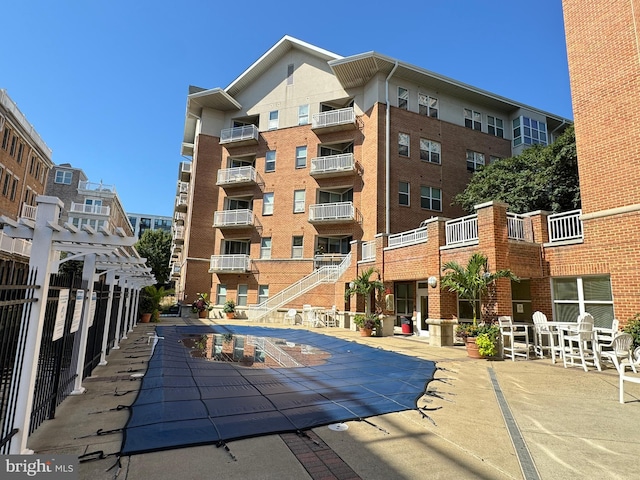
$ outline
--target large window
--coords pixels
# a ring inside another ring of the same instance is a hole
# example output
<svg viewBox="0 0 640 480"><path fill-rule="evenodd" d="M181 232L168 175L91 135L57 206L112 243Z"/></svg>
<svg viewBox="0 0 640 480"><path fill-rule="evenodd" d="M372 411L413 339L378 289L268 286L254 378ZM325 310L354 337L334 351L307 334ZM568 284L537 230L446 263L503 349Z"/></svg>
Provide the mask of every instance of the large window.
<svg viewBox="0 0 640 480"><path fill-rule="evenodd" d="M55 173L55 177L54 182L58 184L63 184L70 185L72 181L72 172L70 171L58 170Z"/></svg>
<svg viewBox="0 0 640 480"><path fill-rule="evenodd" d="M305 190L294 190L294 204L293 213L304 213L305 211L306 194Z"/></svg>
<svg viewBox="0 0 640 480"><path fill-rule="evenodd" d="M441 155L441 144L437 142L421 138L420 141L420 156L421 160L426 161L431 163L440 164L441 160L440 153Z"/></svg>
<svg viewBox="0 0 640 480"><path fill-rule="evenodd" d="M465 127L480 131L482 127L482 120L481 122L482 117L481 113L470 109L464 108L464 115Z"/></svg>
<svg viewBox="0 0 640 480"><path fill-rule="evenodd" d="M410 154L410 134L400 133L398 135L398 151L399 155L408 157Z"/></svg>
<svg viewBox="0 0 640 480"><path fill-rule="evenodd" d="M273 213L274 199L274 195L273 191L268 193L263 194L263 209L262 214L265 215L272 215Z"/></svg>
<svg viewBox="0 0 640 480"><path fill-rule="evenodd" d="M296 152L295 167L298 168L305 168L307 163L307 147L305 146L298 146L300 147L296 147Z"/></svg>
<svg viewBox="0 0 640 480"><path fill-rule="evenodd" d="M586 312L593 316L595 326L609 328L614 317L612 293L610 280L609 276L586 276L582 277L556 278L552 279L552 287L554 310L554 320L564 322L577 320L578 315Z"/></svg>
<svg viewBox="0 0 640 480"><path fill-rule="evenodd" d="M502 119L491 116L487 116L488 133L495 136L502 138L504 137L504 128Z"/></svg>
<svg viewBox="0 0 640 480"><path fill-rule="evenodd" d="M421 93L418 94L419 112L420 114L435 118L438 118L438 112L439 108L438 103L438 99Z"/></svg>
<svg viewBox="0 0 640 480"><path fill-rule="evenodd" d="M271 257L271 249L272 241L271 237L263 237L261 240L260 258L263 259L270 259Z"/></svg>
<svg viewBox="0 0 640 480"><path fill-rule="evenodd" d="M223 240L223 255L249 255L250 251L250 242L247 240Z"/></svg>
<svg viewBox="0 0 640 480"><path fill-rule="evenodd" d="M399 205L404 206L410 206L410 184L407 182L399 182Z"/></svg>
<svg viewBox="0 0 640 480"><path fill-rule="evenodd" d="M404 109L406 110L408 109L408 105L409 91L406 89L402 87L398 87L398 108Z"/></svg>
<svg viewBox="0 0 640 480"><path fill-rule="evenodd" d="M352 237L350 235L345 237L317 237L317 243L316 254L346 254L350 253Z"/></svg>
<svg viewBox="0 0 640 480"><path fill-rule="evenodd" d="M276 151L274 150L270 150L272 151L267 151L265 155L265 172L271 172L275 171L276 167Z"/></svg>
<svg viewBox="0 0 640 480"><path fill-rule="evenodd" d="M516 146L523 144L528 145L533 145L537 144L546 145L548 141L546 123L522 116L513 120L513 145Z"/></svg>
<svg viewBox="0 0 640 480"><path fill-rule="evenodd" d="M475 151L467 150L466 154L467 168L468 171L476 171L485 166L485 159L484 154Z"/></svg>
<svg viewBox="0 0 640 480"><path fill-rule="evenodd" d="M442 211L442 194L440 189L432 187L425 186L421 186L421 208L438 211Z"/></svg>

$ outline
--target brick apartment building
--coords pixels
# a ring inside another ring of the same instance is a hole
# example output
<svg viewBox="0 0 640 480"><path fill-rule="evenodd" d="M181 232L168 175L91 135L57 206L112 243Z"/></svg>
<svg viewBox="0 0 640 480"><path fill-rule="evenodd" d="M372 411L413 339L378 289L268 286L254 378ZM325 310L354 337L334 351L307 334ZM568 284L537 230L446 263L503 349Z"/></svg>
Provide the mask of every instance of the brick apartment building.
<svg viewBox="0 0 640 480"><path fill-rule="evenodd" d="M399 317L417 311L420 332L433 330L438 321L465 316L451 295L429 287L429 276L439 278L441 264L456 256L462 260L479 247L489 256L491 268L508 268L511 257L496 250L514 244L512 256L526 257L521 266L510 266L526 280L517 286L498 288L497 300L506 300L500 310L526 315L536 303L531 292L545 294L539 309L551 310L549 279L541 265L541 242L548 229L545 212L507 219L507 206L496 204L484 205L471 217L451 203L454 196L465 188L475 168L519 153L530 144L551 144L571 121L376 53L343 57L286 36L225 88L204 89L191 87L188 95L182 153L193 161L180 163L174 222L184 228L174 240L172 259L178 295L188 304L198 292L210 292L215 305L232 298L242 307L272 299L281 308L321 305L355 310L359 305L344 304L344 287L365 267L377 268L390 293L394 293L393 312ZM339 265L339 278L326 283L316 279L312 287L291 298L274 300L290 286L328 265ZM521 230L512 240L507 230L516 224Z"/></svg>

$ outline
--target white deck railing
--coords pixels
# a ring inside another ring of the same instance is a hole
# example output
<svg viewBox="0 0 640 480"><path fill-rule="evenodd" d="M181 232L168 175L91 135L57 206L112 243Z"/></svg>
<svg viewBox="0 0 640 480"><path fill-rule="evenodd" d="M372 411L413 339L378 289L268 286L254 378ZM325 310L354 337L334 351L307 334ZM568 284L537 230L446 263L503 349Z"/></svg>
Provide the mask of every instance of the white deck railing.
<svg viewBox="0 0 640 480"><path fill-rule="evenodd" d="M349 107L347 108L340 109L314 114L312 117L312 128L318 128L355 123L355 111L353 107Z"/></svg>
<svg viewBox="0 0 640 480"><path fill-rule="evenodd" d="M36 220L37 208L38 207L30 205L26 204L23 204L22 207L21 217L23 217L32 220Z"/></svg>
<svg viewBox="0 0 640 480"><path fill-rule="evenodd" d="M187 206L188 204L188 195L186 194L178 194L176 197L176 205L177 207L182 206Z"/></svg>
<svg viewBox="0 0 640 480"><path fill-rule="evenodd" d="M427 234L427 227L420 227L420 228L391 235L388 238L388 247L398 247L411 245L428 241Z"/></svg>
<svg viewBox="0 0 640 480"><path fill-rule="evenodd" d="M242 167L237 167L219 170L217 173L217 185L252 182L256 182L257 176L256 168L249 166L244 166Z"/></svg>
<svg viewBox="0 0 640 480"><path fill-rule="evenodd" d="M507 213L508 238L511 239L525 241L533 241L533 236L530 216L529 217L513 213Z"/></svg>
<svg viewBox="0 0 640 480"><path fill-rule="evenodd" d="M355 165L353 153L345 153L341 154L314 158L311 161L311 167L310 174L312 175L317 174L339 172L347 172L355 170Z"/></svg>
<svg viewBox="0 0 640 480"><path fill-rule="evenodd" d="M376 244L375 240L371 240L373 241L362 242L362 261L374 261L376 258Z"/></svg>
<svg viewBox="0 0 640 480"><path fill-rule="evenodd" d="M85 204L80 203L72 202L70 208L70 212L75 213L80 213L105 216L110 216L110 206L95 205Z"/></svg>
<svg viewBox="0 0 640 480"><path fill-rule="evenodd" d="M184 193L188 193L189 189L189 182L178 181L180 182L177 183L177 194Z"/></svg>
<svg viewBox="0 0 640 480"><path fill-rule="evenodd" d="M6 252L10 254L16 254L28 257L30 256L31 246L31 241L15 238L15 239L6 235L0 230L0 250Z"/></svg>
<svg viewBox="0 0 640 480"><path fill-rule="evenodd" d="M228 210L218 211L214 213L214 222L213 226L218 228L227 226L248 226L254 224L254 216L252 210L246 209L239 209L237 210Z"/></svg>
<svg viewBox="0 0 640 480"><path fill-rule="evenodd" d="M98 183L86 181L80 181L78 186L78 190L81 191L88 192L96 194L99 193L103 193L116 194L116 190L114 185L107 185L100 182Z"/></svg>
<svg viewBox="0 0 640 480"><path fill-rule="evenodd" d="M257 141L259 136L258 128L254 125L244 125L246 126L235 127L221 130L220 144L242 141L249 140L253 140Z"/></svg>
<svg viewBox="0 0 640 480"><path fill-rule="evenodd" d="M446 245L451 245L462 244L477 241L478 239L478 234L477 215L474 214L454 220L450 220L445 223L446 241Z"/></svg>
<svg viewBox="0 0 640 480"><path fill-rule="evenodd" d="M309 221L319 221L342 220L351 220L355 219L355 210L353 202L338 202L336 203L327 203L310 205L309 214Z"/></svg>
<svg viewBox="0 0 640 480"><path fill-rule="evenodd" d="M558 242L583 239L583 229L581 218L582 212L580 209L551 215L547 217L549 237L549 242Z"/></svg>
<svg viewBox="0 0 640 480"><path fill-rule="evenodd" d="M210 259L210 272L234 271L239 272L245 272L250 270L250 260L249 255L245 255L212 255Z"/></svg>

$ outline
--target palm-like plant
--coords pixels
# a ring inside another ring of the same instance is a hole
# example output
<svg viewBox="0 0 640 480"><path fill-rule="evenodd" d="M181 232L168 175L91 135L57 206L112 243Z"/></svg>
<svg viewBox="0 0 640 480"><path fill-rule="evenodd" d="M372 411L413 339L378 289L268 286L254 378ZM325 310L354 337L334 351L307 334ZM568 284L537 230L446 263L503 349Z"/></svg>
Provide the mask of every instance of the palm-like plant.
<svg viewBox="0 0 640 480"><path fill-rule="evenodd" d="M441 280L441 288L457 294L457 296L471 302L473 314L473 327L477 326L477 320L478 316L476 300L480 300L483 295L485 295L489 287L496 279L503 278L508 278L516 281L520 280L509 269L501 270L491 273L488 268L488 259L483 253L473 253L465 267L454 261L447 262L443 265L442 269L445 274Z"/></svg>
<svg viewBox="0 0 640 480"><path fill-rule="evenodd" d="M375 273L379 273L375 268L371 267L363 272L349 284L349 288L345 292L345 300L348 300L351 295L357 294L364 295L365 301L365 315L368 316L371 314L371 292L375 291L382 292L384 291L384 284L379 280L371 279L371 276Z"/></svg>

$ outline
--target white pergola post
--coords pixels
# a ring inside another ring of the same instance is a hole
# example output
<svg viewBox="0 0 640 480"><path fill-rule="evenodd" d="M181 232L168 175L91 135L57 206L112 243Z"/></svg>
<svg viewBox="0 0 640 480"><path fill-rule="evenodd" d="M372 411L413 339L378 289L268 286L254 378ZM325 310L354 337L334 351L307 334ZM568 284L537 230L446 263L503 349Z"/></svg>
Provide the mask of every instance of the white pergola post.
<svg viewBox="0 0 640 480"><path fill-rule="evenodd" d="M121 349L120 348L119 344L120 340L120 332L122 321L122 313L124 308L125 300L126 277L120 277L118 281L119 285L121 289L121 293L117 316L115 336L114 345L111 349L115 350Z"/></svg>
<svg viewBox="0 0 640 480"><path fill-rule="evenodd" d="M132 292L132 286L130 281L128 279L127 284L127 289L125 311L125 318L124 316L125 324L125 328L123 329L123 333L122 340L128 339L127 334L130 330L129 329L129 319L131 302Z"/></svg>
<svg viewBox="0 0 640 480"><path fill-rule="evenodd" d="M138 309L141 290L139 287L136 291L134 306L133 311L134 322L134 326L137 326L138 320Z"/></svg>
<svg viewBox="0 0 640 480"><path fill-rule="evenodd" d="M115 279L115 270L111 270L106 273L106 277L105 281L109 284L109 294L107 302L105 317L105 324L103 334L101 349L101 356L99 364L102 366L107 365L106 353L112 313L114 289L116 280Z"/></svg>
<svg viewBox="0 0 640 480"><path fill-rule="evenodd" d="M22 225L5 226L4 230L11 229L15 230L10 234L15 238L32 238L32 246L29 264L30 269L37 269L35 284L41 287L34 290L35 301L32 305L29 318L21 319L28 324L24 334L19 341L25 344L25 353L21 367L17 358L13 377L19 376L19 384L17 392L16 409L12 427L19 431L12 437L9 449L9 454L33 454L32 450L26 448L29 432L39 355L48 294L51 265L55 255L52 247L54 231L49 226L49 222L56 222L63 204L57 197L37 196L36 201L38 206L34 228L25 227L31 231L28 237L25 230L22 236L20 231L25 229Z"/></svg>

